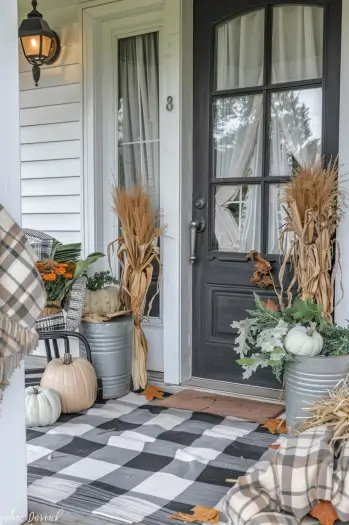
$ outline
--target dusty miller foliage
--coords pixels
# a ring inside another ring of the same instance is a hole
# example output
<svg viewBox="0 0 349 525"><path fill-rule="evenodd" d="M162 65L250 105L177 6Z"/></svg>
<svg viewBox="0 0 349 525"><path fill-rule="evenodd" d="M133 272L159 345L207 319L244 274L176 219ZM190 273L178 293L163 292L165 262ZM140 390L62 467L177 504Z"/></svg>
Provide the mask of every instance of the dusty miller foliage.
<svg viewBox="0 0 349 525"><path fill-rule="evenodd" d="M313 304L310 300L304 301L296 299L292 307L281 310L270 310L256 293L255 296L255 309L246 311L250 316L241 322L234 321L231 327L238 330L235 349L240 356L237 362L244 369L243 378L248 379L259 368L271 367L274 375L281 382L285 363L296 360L296 356L289 353L284 346L284 340L290 329L300 323L306 325L315 322L319 330L323 329L322 306Z"/></svg>

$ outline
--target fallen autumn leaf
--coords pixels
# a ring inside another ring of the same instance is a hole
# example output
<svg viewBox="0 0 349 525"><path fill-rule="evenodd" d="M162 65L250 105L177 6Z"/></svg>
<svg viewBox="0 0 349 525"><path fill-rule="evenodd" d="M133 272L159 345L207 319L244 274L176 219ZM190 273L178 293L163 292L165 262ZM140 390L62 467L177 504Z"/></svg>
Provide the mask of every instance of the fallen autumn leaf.
<svg viewBox="0 0 349 525"><path fill-rule="evenodd" d="M335 521L339 519L338 515L331 502L327 501L322 501L314 506L309 513L312 517L316 518L320 521L321 525L333 525Z"/></svg>
<svg viewBox="0 0 349 525"><path fill-rule="evenodd" d="M272 311L277 311L279 308L279 306L273 301L269 299L265 301L263 301L264 306L269 310Z"/></svg>
<svg viewBox="0 0 349 525"><path fill-rule="evenodd" d="M174 515L169 516L169 518L174 519L185 522L199 522L199 523L203 522L207 523L216 524L219 522L219 516L220 514L218 510L214 508L207 508L203 506L199 505L192 509L193 514L187 514L179 512Z"/></svg>
<svg viewBox="0 0 349 525"><path fill-rule="evenodd" d="M269 419L265 425L263 425L263 428L267 428L272 434L286 434L287 430L286 428L286 424L285 420L281 419Z"/></svg>
<svg viewBox="0 0 349 525"><path fill-rule="evenodd" d="M145 395L145 396L148 401L152 401L154 399L158 399L162 400L164 395L164 392L157 387L152 385L147 385L146 389L144 390L142 394Z"/></svg>

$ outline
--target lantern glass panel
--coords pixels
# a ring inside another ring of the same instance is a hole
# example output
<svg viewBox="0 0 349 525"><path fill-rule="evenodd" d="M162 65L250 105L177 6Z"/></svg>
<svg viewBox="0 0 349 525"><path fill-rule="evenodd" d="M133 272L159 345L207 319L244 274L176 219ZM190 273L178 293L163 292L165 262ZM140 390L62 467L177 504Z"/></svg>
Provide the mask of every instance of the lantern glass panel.
<svg viewBox="0 0 349 525"><path fill-rule="evenodd" d="M41 44L40 39L40 35L34 35L32 36L23 36L21 39L24 52L26 56L27 57L40 56L40 51Z"/></svg>
<svg viewBox="0 0 349 525"><path fill-rule="evenodd" d="M42 56L46 58L49 57L50 53L52 38L51 38L47 36L42 36Z"/></svg>

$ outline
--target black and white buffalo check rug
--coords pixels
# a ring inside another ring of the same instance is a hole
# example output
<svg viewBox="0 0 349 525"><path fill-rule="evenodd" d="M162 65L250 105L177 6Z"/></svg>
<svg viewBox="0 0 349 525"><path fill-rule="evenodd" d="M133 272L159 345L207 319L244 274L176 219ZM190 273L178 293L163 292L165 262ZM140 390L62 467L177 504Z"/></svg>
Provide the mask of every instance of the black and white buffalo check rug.
<svg viewBox="0 0 349 525"><path fill-rule="evenodd" d="M261 457L270 444L275 443L275 437L254 423L197 412L169 409L147 402L144 397L132 393L121 399L109 401L104 404L97 404L84 413L63 416L51 427L32 428L27 430L28 488L29 501L41 502L65 510L92 516L116 523L141 523L146 525L175 524L168 516L178 511L189 513L195 505L218 508L232 484L231 480L240 476Z"/></svg>

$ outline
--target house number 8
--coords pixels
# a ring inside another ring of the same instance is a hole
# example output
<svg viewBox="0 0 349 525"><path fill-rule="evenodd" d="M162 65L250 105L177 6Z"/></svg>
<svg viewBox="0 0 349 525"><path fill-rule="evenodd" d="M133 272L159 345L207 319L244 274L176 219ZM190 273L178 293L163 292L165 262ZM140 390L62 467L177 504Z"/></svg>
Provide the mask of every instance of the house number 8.
<svg viewBox="0 0 349 525"><path fill-rule="evenodd" d="M166 109L169 111L172 111L173 109L173 98L172 96L168 96L167 99Z"/></svg>

